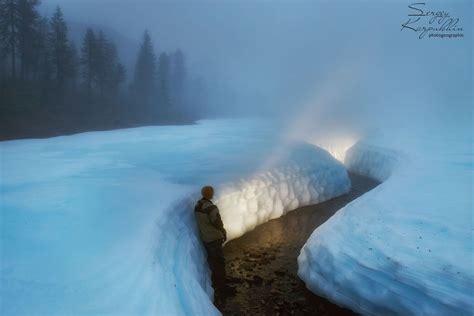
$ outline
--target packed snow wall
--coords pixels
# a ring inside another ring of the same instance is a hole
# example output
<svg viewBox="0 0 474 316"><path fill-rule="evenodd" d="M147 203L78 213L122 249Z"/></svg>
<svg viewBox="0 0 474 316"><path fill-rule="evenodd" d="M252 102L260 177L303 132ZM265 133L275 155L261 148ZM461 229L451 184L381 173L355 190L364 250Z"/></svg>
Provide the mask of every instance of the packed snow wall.
<svg viewBox="0 0 474 316"><path fill-rule="evenodd" d="M220 207L223 220L230 239L236 238L259 225L271 219L279 217L301 206L319 203L348 192L350 188L350 182L347 172L342 164L337 161L327 152L312 145L302 143L288 146L286 152L277 161L273 162L271 167L252 176L234 183L224 185L218 190L219 194L216 197L216 202Z"/></svg>
<svg viewBox="0 0 474 316"><path fill-rule="evenodd" d="M466 128L455 128L414 136L408 132L390 133L380 137L372 137L356 144L347 152L345 163L350 170L385 182L340 210L324 224L315 230L303 248L298 259L299 274L310 290L341 305L363 314L382 315L400 314L437 315L471 315L474 308L472 297L474 286L473 256L472 187L473 168L472 137L469 124L458 124Z"/></svg>
<svg viewBox="0 0 474 316"><path fill-rule="evenodd" d="M274 128L260 120L217 120L186 126L147 127L101 132L93 132L61 137L0 142L1 158L1 208L0 315L42 315L86 314L119 315L219 315L212 302L212 292L205 255L199 239L192 209L202 185L210 184L216 187L216 200L229 233L229 238L234 238L270 219L281 215L294 207L325 200L349 190L350 183L343 165L322 150L307 144L297 144L282 148L274 139Z"/></svg>

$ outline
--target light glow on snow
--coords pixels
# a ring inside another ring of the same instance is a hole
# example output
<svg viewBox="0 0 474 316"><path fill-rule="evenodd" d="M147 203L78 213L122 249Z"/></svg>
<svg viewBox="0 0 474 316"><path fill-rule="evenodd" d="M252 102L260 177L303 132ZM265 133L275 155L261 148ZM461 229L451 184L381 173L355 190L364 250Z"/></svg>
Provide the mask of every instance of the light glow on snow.
<svg viewBox="0 0 474 316"><path fill-rule="evenodd" d="M285 131L282 136L283 140L281 150L284 153L284 142L304 141L324 149L340 162L344 162L345 155L346 151L360 139L362 135L353 125L353 121L346 119L353 109L351 109L343 102L348 95L354 94L357 89L357 83L365 73L361 70L367 61L361 60L356 64L346 61L340 61L322 83L315 85L312 90L312 94L306 97L305 101L300 104L295 105L298 111L290 115L287 119Z"/></svg>
<svg viewBox="0 0 474 316"><path fill-rule="evenodd" d="M296 144L286 147L287 153L279 157L279 161L274 161L274 167L237 182L221 186L215 200L221 211L222 216L228 235L229 240L240 236L259 225L271 219L279 217L290 211L302 206L318 203L346 193L350 188L350 181L343 165L336 162L328 153L323 150L308 144Z"/></svg>
<svg viewBox="0 0 474 316"><path fill-rule="evenodd" d="M339 161L343 163L345 159L347 151L355 144L356 144L358 140L357 136L349 135L328 134L323 137L313 136L315 137L307 137L305 140L308 142L326 150L335 158Z"/></svg>

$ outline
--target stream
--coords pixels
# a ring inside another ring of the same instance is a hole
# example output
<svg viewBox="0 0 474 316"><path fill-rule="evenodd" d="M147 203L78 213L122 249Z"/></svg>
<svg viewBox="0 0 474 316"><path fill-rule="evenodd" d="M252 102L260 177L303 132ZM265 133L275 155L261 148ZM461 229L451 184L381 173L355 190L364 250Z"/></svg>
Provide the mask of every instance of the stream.
<svg viewBox="0 0 474 316"><path fill-rule="evenodd" d="M352 190L346 194L319 204L302 207L292 211L281 217L260 225L244 235L227 243L224 248L224 254L226 259L227 283L236 288L236 295L229 297L217 297L216 305L223 315L355 315L354 313L310 292L302 281L297 277L297 258L302 247L315 229L348 203L377 186L379 182L354 174L349 174L352 184Z"/></svg>

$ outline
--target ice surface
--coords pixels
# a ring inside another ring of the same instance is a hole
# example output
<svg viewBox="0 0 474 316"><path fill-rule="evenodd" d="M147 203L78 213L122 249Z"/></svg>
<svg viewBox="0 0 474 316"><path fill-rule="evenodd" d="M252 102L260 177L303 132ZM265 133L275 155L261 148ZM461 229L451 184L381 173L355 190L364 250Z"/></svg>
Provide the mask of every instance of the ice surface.
<svg viewBox="0 0 474 316"><path fill-rule="evenodd" d="M347 190L349 185L345 168L325 152L312 146L300 144L284 148L275 147L274 128L260 120L221 120L204 122L191 126L146 127L103 132L93 132L61 137L0 142L1 158L1 217L0 244L1 250L0 315L106 314L113 315L219 315L210 298L212 294L205 257L197 235L192 205L202 184L216 185L217 201L230 237L235 237L271 218L279 216L294 207L330 198Z"/></svg>
<svg viewBox="0 0 474 316"><path fill-rule="evenodd" d="M298 259L299 275L312 291L342 305L364 314L383 315L397 314L404 315L472 315L474 306L473 294L474 284L472 195L473 163L471 122L464 123L460 119L456 127L449 128L439 123L436 129L428 129L414 133L412 128L404 131L393 130L375 135L358 143L347 152L345 163L350 170L384 181L381 185L337 212L334 216L314 232L303 248Z"/></svg>

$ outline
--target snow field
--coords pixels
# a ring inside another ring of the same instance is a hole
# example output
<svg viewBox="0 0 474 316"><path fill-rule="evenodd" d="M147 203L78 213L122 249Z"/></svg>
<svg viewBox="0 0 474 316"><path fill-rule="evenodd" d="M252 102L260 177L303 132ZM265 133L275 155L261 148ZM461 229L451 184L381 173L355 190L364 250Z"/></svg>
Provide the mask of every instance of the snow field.
<svg viewBox="0 0 474 316"><path fill-rule="evenodd" d="M89 314L114 315L219 315L212 302L212 292L204 250L198 237L193 208L202 185L215 185L218 205L231 239L270 219L281 215L295 207L331 198L348 190L349 182L344 167L324 151L307 144L297 144L282 151L288 155L275 155L274 130L259 120L219 120L202 122L189 126L145 127L103 132L92 132L60 137L0 142L1 157L0 212L0 315L82 315Z"/></svg>

